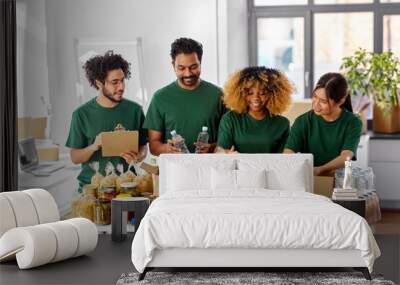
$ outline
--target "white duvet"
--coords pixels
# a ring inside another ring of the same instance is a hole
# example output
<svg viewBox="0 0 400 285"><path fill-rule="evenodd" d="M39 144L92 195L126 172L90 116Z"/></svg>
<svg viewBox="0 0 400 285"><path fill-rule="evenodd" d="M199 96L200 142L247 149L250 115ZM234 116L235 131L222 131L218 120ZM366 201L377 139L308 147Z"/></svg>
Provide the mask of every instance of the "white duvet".
<svg viewBox="0 0 400 285"><path fill-rule="evenodd" d="M175 248L268 248L279 249L283 248L296 249L359 249L366 265L371 272L375 258L380 257L380 252L369 226L365 220L358 215L332 202L324 197L305 192L278 191L250 189L231 192L220 193L218 197L204 193L200 194L196 191L188 191L167 193L154 201L142 221L134 238L132 246L132 261L136 269L141 273L152 258L155 249Z"/></svg>

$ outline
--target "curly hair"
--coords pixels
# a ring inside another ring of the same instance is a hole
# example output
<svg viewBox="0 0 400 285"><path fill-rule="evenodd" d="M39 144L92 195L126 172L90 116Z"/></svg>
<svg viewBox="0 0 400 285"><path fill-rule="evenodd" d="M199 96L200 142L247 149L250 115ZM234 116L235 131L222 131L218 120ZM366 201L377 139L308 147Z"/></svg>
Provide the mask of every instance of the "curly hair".
<svg viewBox="0 0 400 285"><path fill-rule="evenodd" d="M245 98L247 95L250 88L255 87L260 87L265 89L269 97L265 107L271 115L277 115L281 114L287 110L291 103L291 95L294 90L293 86L289 80L284 74L277 70L261 66L259 67L248 67L236 72L230 76L224 87L223 101L226 106L233 111L240 114L247 112L248 108Z"/></svg>
<svg viewBox="0 0 400 285"><path fill-rule="evenodd" d="M129 79L131 75L130 67L130 63L129 63L119 54L114 54L113 51L107 51L104 56L100 55L95 56L86 61L86 62L83 66L87 78L91 86L97 89L96 80L101 81L104 85L106 77L109 71L118 69L122 69L126 79Z"/></svg>
<svg viewBox="0 0 400 285"><path fill-rule="evenodd" d="M171 44L171 48L170 55L174 62L177 55L182 53L187 54L196 53L199 60L201 63L203 52L202 44L192 39L188 38L180 38L176 40Z"/></svg>

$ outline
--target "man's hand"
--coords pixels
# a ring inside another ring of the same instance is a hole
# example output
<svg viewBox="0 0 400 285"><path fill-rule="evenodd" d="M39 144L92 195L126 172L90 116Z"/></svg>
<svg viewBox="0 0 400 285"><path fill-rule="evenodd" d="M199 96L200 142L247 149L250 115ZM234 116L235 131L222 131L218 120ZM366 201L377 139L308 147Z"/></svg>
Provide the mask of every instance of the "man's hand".
<svg viewBox="0 0 400 285"><path fill-rule="evenodd" d="M125 160L127 164L135 163L139 161L139 156L137 152L133 151L129 151L122 153L120 156L125 159Z"/></svg>
<svg viewBox="0 0 400 285"><path fill-rule="evenodd" d="M101 134L100 134L98 135L97 135L95 140L91 146L90 144L90 149L95 152L96 151L100 149L102 145Z"/></svg>
<svg viewBox="0 0 400 285"><path fill-rule="evenodd" d="M196 147L196 152L199 151L198 153L210 153L214 152L215 146L217 145L213 144L208 144L196 142L194 144Z"/></svg>
<svg viewBox="0 0 400 285"><path fill-rule="evenodd" d="M180 153L180 150L174 146L174 145L173 141L169 139L168 141L167 139L167 143L164 144L164 151L162 152L167 153Z"/></svg>

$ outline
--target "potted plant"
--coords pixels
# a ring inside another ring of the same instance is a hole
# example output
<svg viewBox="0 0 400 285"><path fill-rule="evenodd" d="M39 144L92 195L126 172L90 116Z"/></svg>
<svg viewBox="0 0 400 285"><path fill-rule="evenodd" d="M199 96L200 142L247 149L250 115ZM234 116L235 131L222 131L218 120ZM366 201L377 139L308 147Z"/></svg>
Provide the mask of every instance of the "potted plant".
<svg viewBox="0 0 400 285"><path fill-rule="evenodd" d="M373 114L373 130L376 132L391 133L400 132L400 110L399 101L400 79L400 60L391 52L374 53L365 51L364 49L359 49L351 56L343 58L341 68L344 72L348 81L351 95L360 98L368 98L374 103Z"/></svg>

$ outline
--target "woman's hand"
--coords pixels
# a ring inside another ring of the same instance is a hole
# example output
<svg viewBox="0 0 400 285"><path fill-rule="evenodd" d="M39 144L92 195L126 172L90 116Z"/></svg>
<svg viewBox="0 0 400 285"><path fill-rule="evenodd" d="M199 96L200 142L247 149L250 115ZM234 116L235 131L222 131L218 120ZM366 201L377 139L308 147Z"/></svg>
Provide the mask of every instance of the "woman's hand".
<svg viewBox="0 0 400 285"><path fill-rule="evenodd" d="M215 153L233 154L236 154L240 152L236 151L235 152L235 147L233 146L229 149L225 149L221 147L217 146L215 149Z"/></svg>

